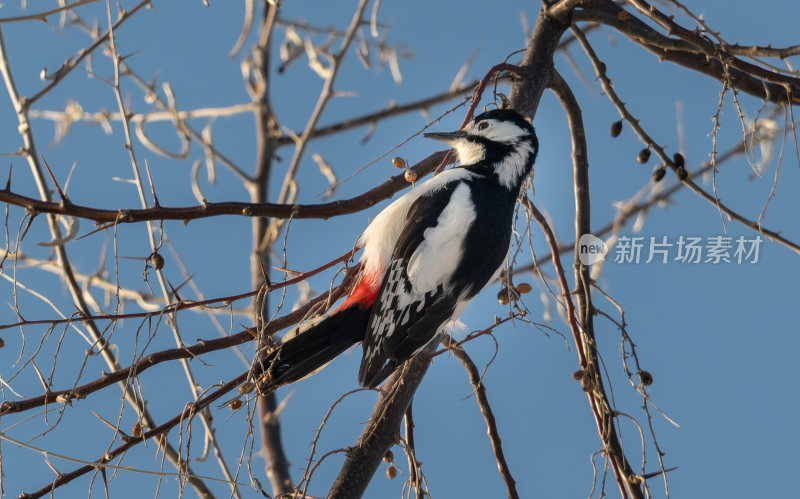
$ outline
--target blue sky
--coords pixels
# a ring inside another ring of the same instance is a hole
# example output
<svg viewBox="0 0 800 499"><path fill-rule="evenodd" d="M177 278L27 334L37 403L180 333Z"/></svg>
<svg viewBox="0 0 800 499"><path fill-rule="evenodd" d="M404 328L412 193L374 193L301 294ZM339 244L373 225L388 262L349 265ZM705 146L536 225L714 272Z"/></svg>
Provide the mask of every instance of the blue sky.
<svg viewBox="0 0 800 499"><path fill-rule="evenodd" d="M618 263L609 258L597 283L621 305L643 368L653 373L652 398L679 428L651 409L652 421L669 473L669 492L675 497L783 497L795 490L796 449L800 441L794 396L795 352L800 348L795 317L797 254L765 240L756 263ZM585 396L569 375L578 367L574 348L563 338L520 322L497 329L494 337L470 341L465 348L481 369L491 361L484 378L512 473L523 497L586 497L592 488L591 455L601 447ZM328 125L390 104L414 101L447 88L465 61L477 51L466 79L475 78L525 44L521 14L534 23L540 2L509 1L489 8L484 2L406 2L382 2L381 14L390 44L400 44L415 56L400 60L403 82L396 85L388 68L366 71L351 52L335 88L358 94L333 100L319 123ZM242 4L154 1L154 9L138 14L117 33L118 48L143 78L170 82L180 110L248 102L237 60L227 58L243 22ZM691 171L710 158L713 123L722 84L657 58L605 28L588 34L619 94L649 133L671 153L682 150ZM418 459L435 497L502 497L504 489L466 373L456 359L444 354L435 360L414 401ZM619 117L593 77L586 57L575 45L569 54L588 81L587 87L563 53L556 56L556 66L572 86L583 109L591 169L593 227L601 228L615 215L617 202L627 200L648 184L656 158L643 167L634 159L642 146L627 124L619 138L609 138L608 128ZM63 143L52 145L53 123L35 118L36 143L62 181L77 162L68 193L76 202L107 208L138 207L135 189L113 177L130 178L131 169L118 122L109 136L96 124L76 123ZM165 230L198 286L210 298L249 291L250 220L237 216L222 219L164 223ZM301 476L315 432L331 403L354 387L361 348L355 348L314 377L278 391L279 399L290 397L282 414L284 440L295 480ZM536 166L534 202L549 215L561 240L572 241L574 212L569 137L564 114L554 96L546 92L534 121L542 145ZM796 2L694 1L691 6L733 43L781 46L796 44ZM30 96L43 86L38 75L44 66L51 72L90 41L80 30L39 23L1 25L19 92ZM78 459L95 460L107 449L113 433L90 412L130 428L136 419L129 408L120 415L120 391L111 387L71 406L55 430L30 443ZM681 237L756 237L748 227L722 219L715 207L682 189L664 206L652 208L639 232L626 225L620 235L675 242ZM384 122L363 146L364 128L313 142L309 152L320 153L343 179L412 135L455 103L431 107L429 117L417 112ZM382 204L363 213L326 220L293 221L287 240L288 268L311 270L346 251ZM748 218L756 220L771 192L781 140L759 178L742 156L723 164L717 179L719 197ZM93 79L82 65L33 109L62 110L72 98L87 112L116 111L110 63L99 55L92 59ZM281 123L292 130L303 129L322 83L301 59L272 81L273 102ZM53 388L63 389L76 379L87 343L70 331L26 328L24 362L44 337L37 364L47 378L60 336L64 334ZM800 181L794 142L787 141L777 188L762 223L794 241L799 240L797 191ZM204 154L195 144L182 162L157 155L135 142L139 156L148 158L162 205L195 205L190 186L191 164ZM635 418L649 434L640 399L622 373L619 330L600 316L594 319L599 348L610 377L617 409ZM139 377L153 415L160 422L176 415L190 396L180 367L162 364ZM377 396L359 392L338 405L317 446L323 452L354 444ZM4 489L11 496L41 488L53 475L39 454L2 442ZM248 171L255 160L253 118L242 115L213 121L214 144ZM281 16L327 26L345 26L356 2L285 2ZM246 439L245 413L214 407L215 425L226 454L234 464ZM246 366L230 351L191 361L203 388L238 375ZM98 234L67 245L75 267L82 273L94 272L113 235ZM497 284L477 298L461 318L469 330L483 329L508 310L496 302ZM18 281L41 290L68 315L74 310L68 292L50 273L20 268ZM397 173L386 158L341 185L334 198L349 198ZM219 166L216 186L201 175L200 187L210 201L247 200L247 192L230 172ZM159 482L150 475L120 472L110 484L113 497L154 495ZM408 470L400 448L394 448L401 475L388 481L382 464L365 497L398 497ZM327 182L308 155L301 165L299 202L318 202ZM150 251L144 226L123 226L117 233L120 256L146 256ZM741 126L729 93L724 102L717 148L723 152L741 139ZM20 148L17 124L6 94L0 97L0 153ZM23 337L14 329L1 331L0 376L15 372ZM3 416L0 429L13 438L26 441L44 431L47 421L41 415L8 429L23 418ZM186 313L179 318L186 343L219 335L205 315ZM112 335L123 365L130 362L140 323L126 320ZM316 473L308 492L323 497L341 465L342 455L330 457ZM128 453L123 464L157 472L162 461L151 442ZM530 274L515 278L535 287L525 300L536 322L545 323L541 281ZM49 251L34 244L50 238L41 216L31 228L22 250L36 258L46 258ZM620 428L630 460L638 467L642 456L637 427L622 417ZM141 260L119 259L120 282L144 291ZM416 162L440 146L418 136L394 153ZM25 161L12 156L14 190L32 195L36 192ZM20 291L19 308L26 318L54 316L54 312L32 296ZM180 148L172 126L161 123L148 126L149 135L169 149ZM11 384L21 395L38 396L43 388L29 368ZM136 112L149 109L139 88L125 79L122 91ZM107 26L103 3L78 9L85 20ZM55 494L62 497L86 496L90 480L85 476ZM147 352L175 346L170 331L162 325ZM184 279L173 254L165 250L167 277L175 284ZM220 477L213 457L191 464L198 474ZM448 131L457 128L465 112L463 107L432 127ZM98 358L90 358L80 382L96 378L104 367ZM744 114L754 117L762 102L740 93ZM222 328L239 331L247 319L222 316ZM652 441L647 438L647 472L659 469ZM160 487L163 498L176 495L177 482L168 476ZM310 280L313 290L325 291L333 273ZM534 226L534 249L540 256L547 251L540 231ZM13 239L23 212L12 208L9 224ZM200 425L193 432L192 457L201 454ZM253 474L265 485L262 459L253 457ZM569 333L550 302L553 329ZM615 307L597 296L595 305L618 319ZM51 457L51 463L63 473L78 465ZM3 17L20 14L14 1L0 10ZM16 321L12 309L2 307L0 323ZM653 478L650 491L664 498L663 482ZM291 150L280 151L279 173L289 162ZM2 280L2 294L12 303L12 285ZM219 498L228 495L225 484L210 484ZM34 2L33 9L54 7L57 2ZM91 493L104 495L99 476ZM298 291L288 290L285 302L294 303ZM272 181L275 196L282 180L278 173ZM244 497L258 497L253 489L243 489ZM664 187L676 182L670 171Z"/></svg>

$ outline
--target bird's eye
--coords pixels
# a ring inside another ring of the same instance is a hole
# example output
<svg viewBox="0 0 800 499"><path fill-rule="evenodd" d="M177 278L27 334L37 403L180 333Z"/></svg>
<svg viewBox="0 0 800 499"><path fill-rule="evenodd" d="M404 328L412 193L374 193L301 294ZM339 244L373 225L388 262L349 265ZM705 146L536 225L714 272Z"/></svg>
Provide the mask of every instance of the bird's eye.
<svg viewBox="0 0 800 499"><path fill-rule="evenodd" d="M488 127L488 123L484 121L485 122L481 122L478 126L478 130L484 130Z"/></svg>

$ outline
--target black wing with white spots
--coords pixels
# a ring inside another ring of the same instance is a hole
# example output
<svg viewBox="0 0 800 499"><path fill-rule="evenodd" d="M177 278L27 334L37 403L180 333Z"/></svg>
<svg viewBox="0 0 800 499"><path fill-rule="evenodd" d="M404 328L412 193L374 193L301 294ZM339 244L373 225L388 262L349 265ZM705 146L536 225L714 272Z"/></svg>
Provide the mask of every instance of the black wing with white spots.
<svg viewBox="0 0 800 499"><path fill-rule="evenodd" d="M409 210L407 222L396 243L393 254L376 300L373 305L364 342L364 353L359 374L359 381L363 386L374 387L399 363L407 359L430 340L441 325L453 315L458 296L445 291L443 283L423 293L415 291L415 287L409 276L409 262L426 239L426 230L437 226L441 215L449 203L459 182L454 182L431 194L416 200ZM384 369L387 359L390 365Z"/></svg>

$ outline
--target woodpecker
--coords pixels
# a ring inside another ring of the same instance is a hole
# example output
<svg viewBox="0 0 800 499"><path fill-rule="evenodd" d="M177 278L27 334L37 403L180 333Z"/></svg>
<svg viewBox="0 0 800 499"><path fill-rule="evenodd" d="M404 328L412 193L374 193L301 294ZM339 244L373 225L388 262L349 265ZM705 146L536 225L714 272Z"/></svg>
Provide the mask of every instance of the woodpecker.
<svg viewBox="0 0 800 499"><path fill-rule="evenodd" d="M533 126L518 112L508 109L495 109L479 115L458 131L445 133L425 133L425 137L447 143L458 153L459 166L446 170L414 188L381 211L360 236L357 244L362 247L361 272L348 298L335 310L288 333L279 347L258 354L252 370L253 378L262 393L313 374L350 346L363 341L363 355L357 381L364 387L375 388L397 367L431 342L437 341L447 323L458 318L475 295L498 276L509 252L515 204L521 188L532 171L538 150L538 142Z"/></svg>

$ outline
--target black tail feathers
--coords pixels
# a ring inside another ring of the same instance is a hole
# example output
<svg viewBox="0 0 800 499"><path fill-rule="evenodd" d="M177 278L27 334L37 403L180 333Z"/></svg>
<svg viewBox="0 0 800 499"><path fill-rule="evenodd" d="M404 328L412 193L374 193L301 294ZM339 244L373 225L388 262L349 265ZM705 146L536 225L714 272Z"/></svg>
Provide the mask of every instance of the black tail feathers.
<svg viewBox="0 0 800 499"><path fill-rule="evenodd" d="M295 335L270 352L262 351L257 354L252 371L252 377L261 393L273 391L279 386L294 382L313 374L351 346L363 340L369 316L370 310L356 306L334 313Z"/></svg>
<svg viewBox="0 0 800 499"><path fill-rule="evenodd" d="M383 364L368 367L366 363L362 361L362 366L359 372L359 382L363 387L372 389L377 387L379 385L390 375L394 372L398 365L398 362L393 360L388 360Z"/></svg>

